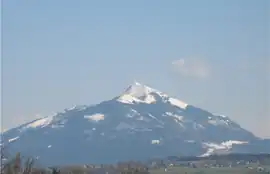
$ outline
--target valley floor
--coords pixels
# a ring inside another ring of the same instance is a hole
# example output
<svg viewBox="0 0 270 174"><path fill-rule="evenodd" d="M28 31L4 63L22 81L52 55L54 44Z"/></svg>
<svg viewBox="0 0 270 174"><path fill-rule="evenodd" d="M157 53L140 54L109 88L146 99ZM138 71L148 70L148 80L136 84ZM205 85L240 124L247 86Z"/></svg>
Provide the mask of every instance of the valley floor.
<svg viewBox="0 0 270 174"><path fill-rule="evenodd" d="M151 170L150 173L153 174L257 174L255 173L264 174L270 174L270 166L263 166L264 170L262 171L258 171L257 168L251 169L244 167L226 168L194 168L176 167L171 167L166 170L168 171L166 171L163 169L159 169Z"/></svg>

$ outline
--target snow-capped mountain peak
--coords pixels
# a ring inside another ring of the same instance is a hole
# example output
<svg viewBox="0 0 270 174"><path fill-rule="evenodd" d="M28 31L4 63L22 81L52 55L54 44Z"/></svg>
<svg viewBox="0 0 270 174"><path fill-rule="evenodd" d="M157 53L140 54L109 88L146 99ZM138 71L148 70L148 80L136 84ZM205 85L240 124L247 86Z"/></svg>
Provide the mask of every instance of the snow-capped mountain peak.
<svg viewBox="0 0 270 174"><path fill-rule="evenodd" d="M155 93L160 93L160 92L150 87L140 83L136 81L128 87L124 93L128 95L131 95L135 97L141 97L151 94L149 93L157 92Z"/></svg>
<svg viewBox="0 0 270 174"><path fill-rule="evenodd" d="M157 102L156 101L155 96L154 98L153 94L156 94L160 96L160 97L164 96L168 96L159 92L159 91L147 86L135 81L135 82L128 87L125 91L124 93L119 96L118 101L123 103L132 104L137 102L138 103L145 103L149 104Z"/></svg>
<svg viewBox="0 0 270 174"><path fill-rule="evenodd" d="M34 156L38 156L40 161L46 165L85 163L109 163L124 160L136 160L147 159L159 156L163 157L178 154L193 156L207 155L215 153L237 151L254 152L261 151L265 146L254 146L254 144L249 144L259 139L236 123L224 116L214 114L181 101L155 89L137 82L134 82L119 96L95 105L91 105L75 106L53 115L37 119L7 131L3 133L1 144L5 145L14 152L20 152L25 155ZM270 148L265 148L266 152ZM66 155L66 159L61 157Z"/></svg>
<svg viewBox="0 0 270 174"><path fill-rule="evenodd" d="M162 100L163 102L167 102L171 103L171 104L184 109L189 105L186 103L175 98L170 97L166 94L160 91L143 84L140 83L136 81L126 89L124 93L120 95L117 99L117 101L128 104L141 103L151 104L157 102L158 98Z"/></svg>

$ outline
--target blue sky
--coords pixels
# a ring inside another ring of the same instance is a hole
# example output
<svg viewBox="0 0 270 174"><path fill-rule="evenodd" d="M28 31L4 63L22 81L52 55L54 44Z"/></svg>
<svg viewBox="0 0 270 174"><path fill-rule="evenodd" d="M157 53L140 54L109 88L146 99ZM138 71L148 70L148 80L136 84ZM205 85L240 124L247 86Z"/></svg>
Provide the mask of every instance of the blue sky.
<svg viewBox="0 0 270 174"><path fill-rule="evenodd" d="M208 110L212 112L226 115L239 123L259 136L270 137L269 85L270 81L269 46L269 0L219 0L190 1L174 0L167 1L161 0L137 1L116 0L112 1L106 0L93 1L81 0L48 0L44 1L28 0L24 1L8 0L2 3L2 100L3 128L9 128L35 118L49 114L77 104L93 104L117 96L135 79L140 82L161 90L186 102Z"/></svg>

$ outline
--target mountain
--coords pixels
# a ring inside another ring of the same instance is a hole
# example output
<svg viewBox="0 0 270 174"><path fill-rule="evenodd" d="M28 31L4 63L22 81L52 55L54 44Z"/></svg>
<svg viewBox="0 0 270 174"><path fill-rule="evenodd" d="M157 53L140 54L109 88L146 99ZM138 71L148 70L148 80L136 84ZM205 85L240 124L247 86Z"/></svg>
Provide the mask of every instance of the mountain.
<svg viewBox="0 0 270 174"><path fill-rule="evenodd" d="M142 84L136 82L131 85L120 95L110 100L105 101L95 105L87 106L76 106L53 115L38 119L9 130L3 133L2 138L2 146L6 147L9 153L21 152L23 155L35 157L41 164L46 165L80 164L87 163L112 163L125 160L145 160L150 158L172 156L176 155L187 156L205 156L217 153L228 153L232 152L243 153L261 153L259 152L270 153L270 141L261 139L255 136L227 117L222 115L215 115L209 112L181 101L166 94Z"/></svg>

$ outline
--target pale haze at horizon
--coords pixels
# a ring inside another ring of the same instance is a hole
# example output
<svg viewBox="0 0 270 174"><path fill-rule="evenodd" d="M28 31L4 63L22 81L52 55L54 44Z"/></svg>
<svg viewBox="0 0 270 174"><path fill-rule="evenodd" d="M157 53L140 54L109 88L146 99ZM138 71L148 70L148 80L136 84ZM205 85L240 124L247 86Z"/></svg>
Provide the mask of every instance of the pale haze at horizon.
<svg viewBox="0 0 270 174"><path fill-rule="evenodd" d="M260 137L270 137L269 69L269 30L269 1L265 0L258 1L252 0L220 1L181 1L177 0L167 1L156 0L148 1L139 0L135 1L72 1L68 0L24 1L9 0L2 3L2 129L7 129L42 116L48 115L76 105L84 104L89 105L110 99L121 94L129 84L136 80L180 99L188 103L218 114L226 115Z"/></svg>

